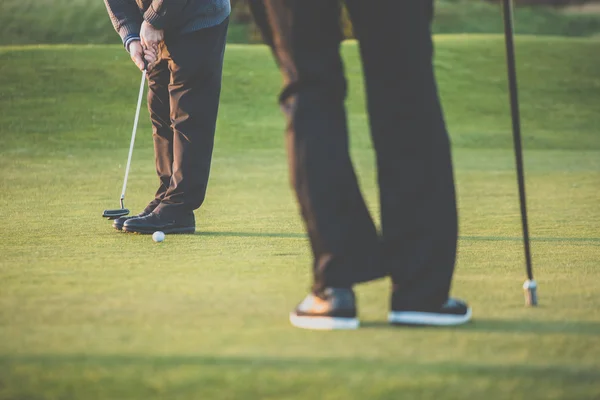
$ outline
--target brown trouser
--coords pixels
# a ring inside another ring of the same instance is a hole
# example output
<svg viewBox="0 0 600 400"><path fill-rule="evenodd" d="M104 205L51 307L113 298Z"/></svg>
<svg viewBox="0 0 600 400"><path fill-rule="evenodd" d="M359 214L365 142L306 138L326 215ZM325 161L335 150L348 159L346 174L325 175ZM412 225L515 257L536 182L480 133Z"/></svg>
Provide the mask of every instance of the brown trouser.
<svg viewBox="0 0 600 400"><path fill-rule="evenodd" d="M227 19L217 26L182 35L166 35L161 60L148 75L149 83L148 104L152 122L156 167L160 182L155 201L161 201L155 212L161 213L174 213L197 209L204 202L210 169L221 86L222 69L228 23Z"/></svg>

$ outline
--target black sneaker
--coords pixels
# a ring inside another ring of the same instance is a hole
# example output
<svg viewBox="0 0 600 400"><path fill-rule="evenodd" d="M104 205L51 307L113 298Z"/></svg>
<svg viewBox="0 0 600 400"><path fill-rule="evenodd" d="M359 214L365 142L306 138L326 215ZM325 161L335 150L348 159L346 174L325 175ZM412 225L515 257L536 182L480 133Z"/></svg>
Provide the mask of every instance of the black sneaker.
<svg viewBox="0 0 600 400"><path fill-rule="evenodd" d="M357 329L359 325L354 293L352 289L342 288L326 288L322 294L318 295L311 293L302 301L290 315L290 321L292 325L299 328L321 330L330 330Z"/></svg>
<svg viewBox="0 0 600 400"><path fill-rule="evenodd" d="M193 212L189 211L190 212L183 213L173 216L166 216L154 212L142 217L132 218L124 222L123 231L144 234L151 234L157 231L161 231L167 234L193 234L195 231L195 220Z"/></svg>
<svg viewBox="0 0 600 400"><path fill-rule="evenodd" d="M388 316L388 320L391 324L406 325L419 325L444 326L459 325L468 322L471 318L472 311L464 301L452 298L449 298L440 308L431 310L405 310L392 308Z"/></svg>

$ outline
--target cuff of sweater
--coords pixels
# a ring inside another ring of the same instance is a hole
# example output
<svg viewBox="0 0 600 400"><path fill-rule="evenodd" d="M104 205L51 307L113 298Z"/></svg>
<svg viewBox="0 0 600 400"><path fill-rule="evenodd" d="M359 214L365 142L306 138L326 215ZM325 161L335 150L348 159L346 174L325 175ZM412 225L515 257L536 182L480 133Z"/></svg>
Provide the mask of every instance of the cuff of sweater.
<svg viewBox="0 0 600 400"><path fill-rule="evenodd" d="M122 40L122 42L126 47L127 41L130 37L135 37L139 38L140 36L141 21L137 22L130 22L122 24L117 30Z"/></svg>
<svg viewBox="0 0 600 400"><path fill-rule="evenodd" d="M143 16L144 20L150 24L156 29L163 29L166 22L166 17L164 13L157 13L151 5L146 11Z"/></svg>
<svg viewBox="0 0 600 400"><path fill-rule="evenodd" d="M123 43L127 51L129 52L129 47L131 43L132 42L138 40L139 42L140 38L139 35L135 34L131 34L124 38Z"/></svg>

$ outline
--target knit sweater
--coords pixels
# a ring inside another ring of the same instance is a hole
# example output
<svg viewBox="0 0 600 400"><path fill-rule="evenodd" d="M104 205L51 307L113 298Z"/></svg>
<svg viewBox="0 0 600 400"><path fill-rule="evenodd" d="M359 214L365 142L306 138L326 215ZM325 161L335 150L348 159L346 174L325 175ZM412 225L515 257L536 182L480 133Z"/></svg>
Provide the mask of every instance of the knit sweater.
<svg viewBox="0 0 600 400"><path fill-rule="evenodd" d="M139 39L140 29L143 21L147 22L157 29L163 29L167 32L188 33L218 25L228 17L231 11L230 0L104 0L108 12L115 29L120 36L127 50L131 40Z"/></svg>

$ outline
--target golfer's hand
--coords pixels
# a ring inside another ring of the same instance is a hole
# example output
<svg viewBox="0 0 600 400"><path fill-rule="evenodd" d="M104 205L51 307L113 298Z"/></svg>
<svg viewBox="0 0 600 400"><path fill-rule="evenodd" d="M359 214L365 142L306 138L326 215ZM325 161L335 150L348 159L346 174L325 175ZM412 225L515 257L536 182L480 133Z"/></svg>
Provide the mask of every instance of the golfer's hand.
<svg viewBox="0 0 600 400"><path fill-rule="evenodd" d="M144 58L146 62L148 72L149 71L151 71L159 60L159 57L157 53L156 53L151 49L144 49Z"/></svg>
<svg viewBox="0 0 600 400"><path fill-rule="evenodd" d="M144 51L141 42L138 40L133 40L129 45L129 50L130 56L132 60L136 65L142 72L145 68L144 55Z"/></svg>
<svg viewBox="0 0 600 400"><path fill-rule="evenodd" d="M148 22L144 21L141 27L140 36L142 45L145 50L156 55L160 54L159 53L159 45L164 39L164 31L155 28L150 24Z"/></svg>

